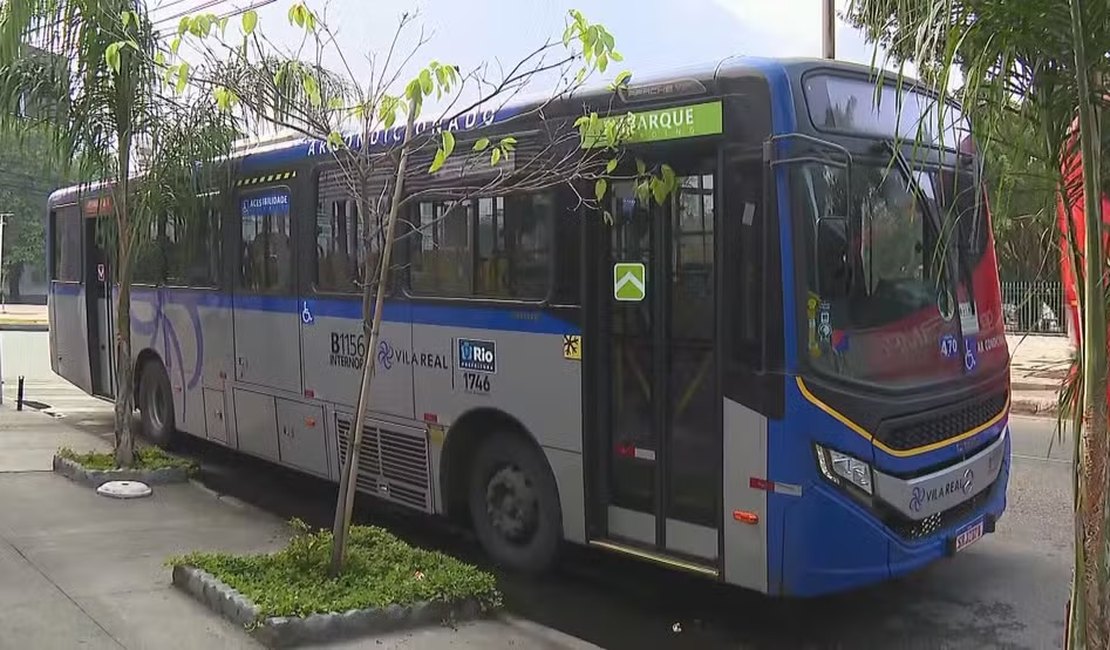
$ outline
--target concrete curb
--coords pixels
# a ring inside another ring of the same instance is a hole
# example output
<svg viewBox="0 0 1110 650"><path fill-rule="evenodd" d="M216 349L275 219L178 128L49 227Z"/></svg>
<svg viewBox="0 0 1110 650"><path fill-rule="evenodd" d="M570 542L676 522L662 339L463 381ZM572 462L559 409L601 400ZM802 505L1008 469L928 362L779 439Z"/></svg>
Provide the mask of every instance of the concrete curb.
<svg viewBox="0 0 1110 650"><path fill-rule="evenodd" d="M17 331L40 332L50 331L47 323L17 323L7 322L5 323L0 323L0 331Z"/></svg>
<svg viewBox="0 0 1110 650"><path fill-rule="evenodd" d="M258 640L269 647L288 647L305 644L319 644L345 640L361 636L377 635L420 626L438 625L447 620L454 621L473 620L483 614L480 604L472 599L452 603L427 601L408 606L392 605L383 609L359 609L340 613L314 614L304 617L273 617L261 618L258 607L238 592L203 570L187 565L174 565L172 576L173 584L188 593L215 612L244 627Z"/></svg>
<svg viewBox="0 0 1110 650"><path fill-rule="evenodd" d="M1058 403L1045 401L1016 399L1011 401L1010 410L1011 414L1032 416L1049 417L1055 417L1057 413Z"/></svg>
<svg viewBox="0 0 1110 650"><path fill-rule="evenodd" d="M85 484L95 489L107 482L120 480L125 481L138 481L150 485L184 483L188 481L188 473L186 468L180 467L161 468L154 470L125 470L121 469L107 470L98 470L88 469L69 459L55 455L53 459L53 471L62 475L76 482Z"/></svg>

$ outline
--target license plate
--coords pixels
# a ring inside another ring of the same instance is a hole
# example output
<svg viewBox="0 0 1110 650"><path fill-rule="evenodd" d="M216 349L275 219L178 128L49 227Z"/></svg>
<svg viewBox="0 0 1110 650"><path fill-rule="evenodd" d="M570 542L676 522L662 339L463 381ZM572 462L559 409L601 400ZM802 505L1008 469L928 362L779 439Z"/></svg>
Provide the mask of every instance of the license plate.
<svg viewBox="0 0 1110 650"><path fill-rule="evenodd" d="M980 520L966 527L956 535L955 542L955 551L959 552L977 541L983 536L984 528L984 520Z"/></svg>

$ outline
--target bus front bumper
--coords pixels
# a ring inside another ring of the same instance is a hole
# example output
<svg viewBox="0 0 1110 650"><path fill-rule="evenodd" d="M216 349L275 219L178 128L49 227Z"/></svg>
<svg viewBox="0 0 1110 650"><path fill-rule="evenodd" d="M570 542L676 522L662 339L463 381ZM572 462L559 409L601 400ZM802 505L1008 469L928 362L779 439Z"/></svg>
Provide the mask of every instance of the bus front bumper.
<svg viewBox="0 0 1110 650"><path fill-rule="evenodd" d="M785 508L781 577L777 592L785 596L811 597L855 589L911 573L966 548L965 543L993 532L1006 507L1006 496L1011 460L1009 431L1005 432L1002 464L994 481L976 497L934 518L904 526L893 527L834 486L819 481L801 497ZM773 593L776 581L771 580Z"/></svg>

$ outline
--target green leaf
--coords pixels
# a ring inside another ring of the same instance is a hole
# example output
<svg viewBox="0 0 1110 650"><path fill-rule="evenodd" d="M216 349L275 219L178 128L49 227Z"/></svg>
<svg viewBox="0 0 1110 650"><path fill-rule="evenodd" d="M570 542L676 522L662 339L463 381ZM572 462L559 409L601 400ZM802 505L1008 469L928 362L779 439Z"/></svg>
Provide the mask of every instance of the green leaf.
<svg viewBox="0 0 1110 650"><path fill-rule="evenodd" d="M220 110L227 110L230 104L230 98L229 91L224 87L216 87L213 92L217 105Z"/></svg>
<svg viewBox="0 0 1110 650"><path fill-rule="evenodd" d="M442 135L444 156L445 158L451 155L455 147L455 135L449 131L443 131Z"/></svg>
<svg viewBox="0 0 1110 650"><path fill-rule="evenodd" d="M225 16L218 20L218 25L221 36L226 32L226 28L229 21L229 17Z"/></svg>
<svg viewBox="0 0 1110 650"><path fill-rule="evenodd" d="M172 54L177 55L181 42L181 37L177 36L172 40L170 48Z"/></svg>
<svg viewBox="0 0 1110 650"><path fill-rule="evenodd" d="M614 80L614 86L621 87L627 84L631 77L631 71L626 70L619 73ZM615 60L619 60L614 56L610 56Z"/></svg>
<svg viewBox="0 0 1110 650"><path fill-rule="evenodd" d="M661 169L662 173L662 178L665 189L669 192L673 190L677 187L677 176L673 169L668 164L663 164Z"/></svg>
<svg viewBox="0 0 1110 650"><path fill-rule="evenodd" d="M581 84L584 80L587 73L587 69L583 66L578 72L576 76L576 83Z"/></svg>
<svg viewBox="0 0 1110 650"><path fill-rule="evenodd" d="M121 11L121 19L123 28L126 29L128 28L132 20L136 18L134 12L127 10Z"/></svg>
<svg viewBox="0 0 1110 650"><path fill-rule="evenodd" d="M122 43L116 42L108 45L105 51L104 58L109 67L118 75L120 72L121 64L119 51Z"/></svg>
<svg viewBox="0 0 1110 650"><path fill-rule="evenodd" d="M437 149L434 159L429 168L428 173L432 174L438 171L443 166L446 161L446 156L443 149Z"/></svg>
<svg viewBox="0 0 1110 650"><path fill-rule="evenodd" d="M650 182L650 189L655 200L658 205L662 206L667 197L668 193L667 189L664 183L658 179L652 179Z"/></svg>
<svg viewBox="0 0 1110 650"><path fill-rule="evenodd" d="M595 198L599 203L603 200L607 190L608 181L604 178L599 178L595 183Z"/></svg>
<svg viewBox="0 0 1110 650"><path fill-rule="evenodd" d="M183 92L187 86L189 75L189 64L186 62L182 62L178 70L178 77L176 85L176 92L179 94Z"/></svg>
<svg viewBox="0 0 1110 650"><path fill-rule="evenodd" d="M613 216L609 210L605 210L603 213L603 219L606 224L612 226L614 222Z"/></svg>
<svg viewBox="0 0 1110 650"><path fill-rule="evenodd" d="M604 73L608 65L608 56L603 53L598 56L597 61L597 65L600 72Z"/></svg>
<svg viewBox="0 0 1110 650"><path fill-rule="evenodd" d="M314 76L307 74L302 77L302 85L307 96L313 106L319 106L321 103L321 97L318 84Z"/></svg>
<svg viewBox="0 0 1110 650"><path fill-rule="evenodd" d="M327 141L328 145L334 150L342 149L345 145L342 135L337 131L333 130L328 134Z"/></svg>
<svg viewBox="0 0 1110 650"><path fill-rule="evenodd" d="M178 36L184 35L186 33L190 30L192 22L192 18L189 16L185 16L180 19L178 30Z"/></svg>
<svg viewBox="0 0 1110 650"><path fill-rule="evenodd" d="M609 58L613 61L617 62L621 62L624 60L622 55L618 51L614 50L610 50L609 54Z"/></svg>
<svg viewBox="0 0 1110 650"><path fill-rule="evenodd" d="M483 151L489 147L490 143L490 139L486 137L482 137L477 140L474 145L472 150L475 152L479 152Z"/></svg>
<svg viewBox="0 0 1110 650"><path fill-rule="evenodd" d="M618 158L611 158L606 165L606 173L612 174L616 168L618 164Z"/></svg>
<svg viewBox="0 0 1110 650"><path fill-rule="evenodd" d="M328 108L331 110L339 110L343 109L344 105L343 99L339 97L334 97L328 100Z"/></svg>
<svg viewBox="0 0 1110 650"><path fill-rule="evenodd" d="M513 151L517 143L517 138L510 136L501 139L499 146L506 152Z"/></svg>
<svg viewBox="0 0 1110 650"><path fill-rule="evenodd" d="M646 166L645 162L641 159L637 158L636 161L637 174L640 176L644 175L646 172Z"/></svg>
<svg viewBox="0 0 1110 650"><path fill-rule="evenodd" d="M430 71L424 68L419 75L419 79L420 87L424 95L430 95L433 89L433 83Z"/></svg>
<svg viewBox="0 0 1110 650"><path fill-rule="evenodd" d="M599 27L599 33L600 39L606 49L607 50L611 51L615 44L615 40L613 36L603 27Z"/></svg>
<svg viewBox="0 0 1110 650"><path fill-rule="evenodd" d="M499 148L493 148L491 155L491 165L496 166L499 162L502 156L502 150Z"/></svg>
<svg viewBox="0 0 1110 650"><path fill-rule="evenodd" d="M258 20L258 16L256 11L252 9L245 12L242 17L242 29L244 34L248 35L252 34L256 27Z"/></svg>
<svg viewBox="0 0 1110 650"><path fill-rule="evenodd" d="M166 61L165 53L160 50L155 53L155 58L154 56L155 63L158 67L162 67L165 65Z"/></svg>

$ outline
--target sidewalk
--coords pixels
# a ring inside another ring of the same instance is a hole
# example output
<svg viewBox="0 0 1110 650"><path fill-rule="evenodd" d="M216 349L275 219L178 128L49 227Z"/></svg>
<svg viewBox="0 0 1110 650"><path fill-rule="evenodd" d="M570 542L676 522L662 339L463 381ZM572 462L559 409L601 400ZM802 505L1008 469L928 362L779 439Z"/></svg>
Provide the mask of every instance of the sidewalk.
<svg viewBox="0 0 1110 650"><path fill-rule="evenodd" d="M169 570L161 564L169 556L193 550L222 550L232 552L263 552L275 550L287 540L288 528L275 517L195 484L157 486L151 498L127 501L105 498L50 471L53 452L64 444L80 451L108 448L109 435L97 436L72 429L63 421L34 411L17 412L8 405L0 407L0 649L103 648L259 648L245 632L171 586ZM478 648L582 648L593 647L542 626L506 617L460 625L456 628L436 627L328 647L389 649Z"/></svg>
<svg viewBox="0 0 1110 650"><path fill-rule="evenodd" d="M48 329L48 314L47 305L6 304L0 307L0 329L9 329L37 331Z"/></svg>
<svg viewBox="0 0 1110 650"><path fill-rule="evenodd" d="M1011 356L1011 411L1017 414L1055 416L1058 406L1058 394L1070 367L1073 351L1069 339L1064 336L1055 336L1007 334L1007 342Z"/></svg>

